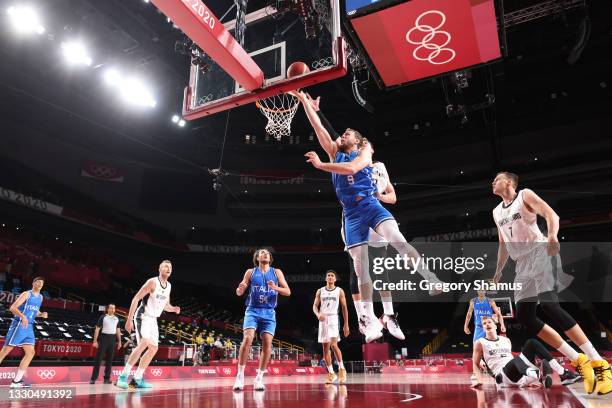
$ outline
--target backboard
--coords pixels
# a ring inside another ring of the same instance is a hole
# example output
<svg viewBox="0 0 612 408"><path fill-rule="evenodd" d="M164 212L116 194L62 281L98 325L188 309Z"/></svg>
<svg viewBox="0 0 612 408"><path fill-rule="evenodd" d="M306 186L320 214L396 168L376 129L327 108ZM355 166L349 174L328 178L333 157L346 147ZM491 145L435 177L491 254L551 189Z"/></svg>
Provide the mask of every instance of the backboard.
<svg viewBox="0 0 612 408"><path fill-rule="evenodd" d="M277 0L268 2L269 6L255 10L248 10L245 14L244 33L242 42L235 18L236 12L222 22L224 27L238 42L263 73L264 78L262 87L250 91L246 90L213 60L193 47L190 70L190 81L185 91L183 109L183 117L189 120L212 114L256 101L283 92L331 80L346 75L347 65L344 41L341 36L339 2L335 0ZM287 67L295 61L302 61L310 67L310 73L289 79L286 76Z"/></svg>

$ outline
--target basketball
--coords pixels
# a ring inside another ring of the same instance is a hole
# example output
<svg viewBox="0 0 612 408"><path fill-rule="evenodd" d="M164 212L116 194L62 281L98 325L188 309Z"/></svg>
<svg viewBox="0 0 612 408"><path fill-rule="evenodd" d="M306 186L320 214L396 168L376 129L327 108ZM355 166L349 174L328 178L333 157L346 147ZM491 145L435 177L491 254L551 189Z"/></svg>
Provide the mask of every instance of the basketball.
<svg viewBox="0 0 612 408"><path fill-rule="evenodd" d="M287 71L287 78L291 78L305 74L310 72L309 68L305 63L300 61L297 61L292 63L289 67Z"/></svg>

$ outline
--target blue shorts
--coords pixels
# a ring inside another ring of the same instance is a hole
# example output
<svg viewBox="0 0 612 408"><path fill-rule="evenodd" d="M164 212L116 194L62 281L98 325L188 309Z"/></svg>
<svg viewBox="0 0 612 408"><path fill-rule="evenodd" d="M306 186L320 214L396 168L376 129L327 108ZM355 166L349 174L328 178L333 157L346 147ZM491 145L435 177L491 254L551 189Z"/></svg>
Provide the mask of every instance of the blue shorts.
<svg viewBox="0 0 612 408"><path fill-rule="evenodd" d="M475 329L473 337L473 343L474 343L481 338L483 338L486 336L486 332L484 331L483 327L479 326L475 326Z"/></svg>
<svg viewBox="0 0 612 408"><path fill-rule="evenodd" d="M360 201L350 208L344 208L343 215L343 222L342 231L345 243L347 249L363 244L367 244L369 239L369 228L375 230L378 225L384 221L394 219L391 213L380 204L379 200L373 197L367 197Z"/></svg>
<svg viewBox="0 0 612 408"><path fill-rule="evenodd" d="M262 335L264 333L268 333L274 336L276 327L276 319L275 310L271 308L247 308L245 314L243 326L243 330L250 329L254 329Z"/></svg>
<svg viewBox="0 0 612 408"><path fill-rule="evenodd" d="M33 327L32 323L29 323L27 328L24 329L21 325L20 320L13 320L6 335L5 340L5 345L10 346L35 345L35 339Z"/></svg>

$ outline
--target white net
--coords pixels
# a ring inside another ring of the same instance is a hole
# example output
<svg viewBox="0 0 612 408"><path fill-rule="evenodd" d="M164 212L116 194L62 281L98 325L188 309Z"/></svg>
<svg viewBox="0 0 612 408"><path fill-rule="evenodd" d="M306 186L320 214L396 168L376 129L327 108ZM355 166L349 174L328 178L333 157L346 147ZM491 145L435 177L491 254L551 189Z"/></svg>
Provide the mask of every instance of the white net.
<svg viewBox="0 0 612 408"><path fill-rule="evenodd" d="M256 105L268 120L267 124L265 128L266 132L279 140L284 136L289 136L291 133L291 123L299 105L298 99L291 95L285 93L281 93L277 95L257 101Z"/></svg>

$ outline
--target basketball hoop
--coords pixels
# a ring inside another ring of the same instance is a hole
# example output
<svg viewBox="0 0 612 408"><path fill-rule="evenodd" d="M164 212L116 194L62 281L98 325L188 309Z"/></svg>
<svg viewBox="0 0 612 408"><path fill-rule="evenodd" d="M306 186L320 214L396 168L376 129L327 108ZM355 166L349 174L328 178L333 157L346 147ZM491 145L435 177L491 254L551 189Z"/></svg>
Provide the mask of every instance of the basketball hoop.
<svg viewBox="0 0 612 408"><path fill-rule="evenodd" d="M291 122L297 111L299 105L299 101L295 96L285 93L281 93L277 95L257 101L256 105L264 116L269 120L265 128L266 132L279 140L284 136L289 136L291 133Z"/></svg>

